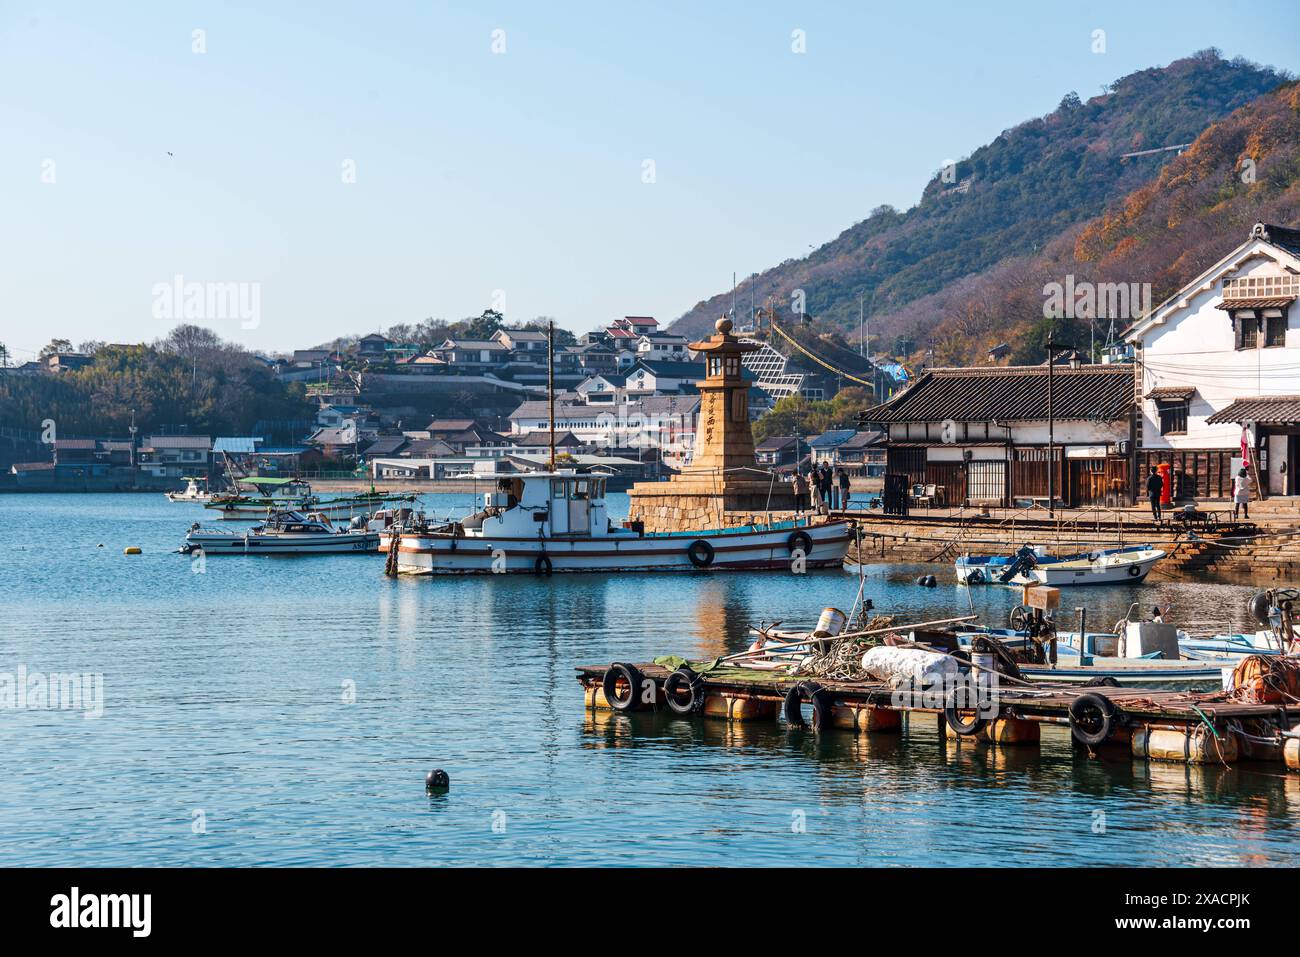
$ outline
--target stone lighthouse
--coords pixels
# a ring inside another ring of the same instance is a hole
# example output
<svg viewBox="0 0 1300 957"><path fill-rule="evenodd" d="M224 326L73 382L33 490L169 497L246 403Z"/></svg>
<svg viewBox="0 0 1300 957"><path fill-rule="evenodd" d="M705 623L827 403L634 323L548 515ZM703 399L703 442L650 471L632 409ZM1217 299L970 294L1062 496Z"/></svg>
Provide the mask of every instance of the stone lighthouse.
<svg viewBox="0 0 1300 957"><path fill-rule="evenodd" d="M731 333L732 321L724 317L715 323L716 333L705 341L690 344L690 349L704 356L707 378L697 383L701 401L691 464L667 482L641 482L630 488L629 519L643 521L646 531L656 532L715 528L766 520L765 511L789 511L794 505L792 487L756 466L748 402L749 385L742 375L741 356L759 349L759 345L742 341Z"/></svg>

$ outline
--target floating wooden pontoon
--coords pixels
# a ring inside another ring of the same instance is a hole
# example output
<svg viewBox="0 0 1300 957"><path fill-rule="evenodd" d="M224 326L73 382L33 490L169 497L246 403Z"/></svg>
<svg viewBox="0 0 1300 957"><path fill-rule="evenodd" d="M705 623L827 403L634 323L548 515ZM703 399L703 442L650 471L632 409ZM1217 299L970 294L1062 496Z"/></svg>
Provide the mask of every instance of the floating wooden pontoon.
<svg viewBox="0 0 1300 957"><path fill-rule="evenodd" d="M812 727L817 730L840 728L861 732L890 732L900 730L902 714L936 714L950 735L1000 745L1036 744L1042 723L1068 726L1076 740L1089 746L1123 745L1139 758L1190 763L1229 763L1241 760L1284 761L1291 770L1300 770L1300 737L1295 737L1300 707L1238 702L1225 692L1205 693L1102 687L1064 689L1039 685L998 686L996 696L996 716L983 721L971 711L950 714L924 691L896 690L879 681L809 680L745 668L706 668L673 671L658 664L612 664L577 668L587 707L631 711L667 709L679 714L740 720L773 720L781 712L791 724L804 724L804 704L812 704Z"/></svg>

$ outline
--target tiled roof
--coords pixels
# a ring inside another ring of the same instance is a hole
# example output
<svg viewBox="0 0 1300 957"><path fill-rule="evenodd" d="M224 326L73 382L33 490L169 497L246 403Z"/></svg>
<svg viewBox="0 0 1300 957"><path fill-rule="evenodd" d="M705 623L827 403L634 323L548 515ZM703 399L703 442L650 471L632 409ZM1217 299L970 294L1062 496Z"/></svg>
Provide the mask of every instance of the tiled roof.
<svg viewBox="0 0 1300 957"><path fill-rule="evenodd" d="M1147 399L1174 401L1188 399L1196 392L1195 388L1190 386L1170 386L1168 387L1156 387L1146 393Z"/></svg>
<svg viewBox="0 0 1300 957"><path fill-rule="evenodd" d="M1256 298L1245 298L1225 300L1217 304L1216 308L1227 311L1241 309L1284 308L1294 301L1294 297L1258 297Z"/></svg>
<svg viewBox="0 0 1300 957"><path fill-rule="evenodd" d="M57 449L68 450L93 450L97 448L97 443L95 439L56 439L53 446Z"/></svg>
<svg viewBox="0 0 1300 957"><path fill-rule="evenodd" d="M310 444L325 445L352 444L356 443L356 429L349 427L343 428L319 428L308 440Z"/></svg>
<svg viewBox="0 0 1300 957"><path fill-rule="evenodd" d="M388 455L395 454L408 443L408 439L401 435L390 436L384 435L379 437L364 450L365 456Z"/></svg>
<svg viewBox="0 0 1300 957"><path fill-rule="evenodd" d="M1295 254L1300 254L1300 230L1273 224L1262 224L1267 234L1268 241Z"/></svg>
<svg viewBox="0 0 1300 957"><path fill-rule="evenodd" d="M864 448L876 443L883 438L883 433L876 431L860 431L855 433L853 437L838 447L842 450L858 449Z"/></svg>
<svg viewBox="0 0 1300 957"><path fill-rule="evenodd" d="M492 340L449 339L437 348L441 350L454 349L499 351L508 349L501 341Z"/></svg>
<svg viewBox="0 0 1300 957"><path fill-rule="evenodd" d="M928 370L913 385L885 403L862 412L859 419L865 423L937 422L949 420L957 422L1017 422L1046 420L1049 372L1045 366L936 369ZM1115 421L1128 413L1133 400L1133 369L1127 366L1088 365L1077 370L1056 367L1053 378L1053 415L1056 420Z"/></svg>
<svg viewBox="0 0 1300 957"><path fill-rule="evenodd" d="M457 455L456 450L439 439L422 439L413 441L402 453L403 457L417 458L428 457L447 457Z"/></svg>
<svg viewBox="0 0 1300 957"><path fill-rule="evenodd" d="M672 378L681 378L701 380L707 376L705 363L701 361L695 362L670 360L640 359L633 368L642 367L657 376Z"/></svg>
<svg viewBox="0 0 1300 957"><path fill-rule="evenodd" d="M165 448L184 449L199 449L208 450L211 446L211 440L209 436L177 435L170 436L164 435L154 435L149 440L149 444L155 449Z"/></svg>
<svg viewBox="0 0 1300 957"><path fill-rule="evenodd" d="M854 429L842 429L840 430L830 430L810 439L808 443L810 447L819 449L839 446L853 438L858 433Z"/></svg>
<svg viewBox="0 0 1300 957"><path fill-rule="evenodd" d="M778 451L795 444L797 440L792 436L776 436L765 439L756 446L756 451Z"/></svg>
<svg viewBox="0 0 1300 957"><path fill-rule="evenodd" d="M531 432L523 435L510 437L509 444L519 447L549 447L550 441L550 434L549 430ZM557 446L578 446L583 443L570 431L556 432L555 441Z"/></svg>
<svg viewBox="0 0 1300 957"><path fill-rule="evenodd" d="M1220 411L1213 414L1206 421L1209 425L1232 423L1291 424L1300 423L1300 395L1279 395L1238 399Z"/></svg>

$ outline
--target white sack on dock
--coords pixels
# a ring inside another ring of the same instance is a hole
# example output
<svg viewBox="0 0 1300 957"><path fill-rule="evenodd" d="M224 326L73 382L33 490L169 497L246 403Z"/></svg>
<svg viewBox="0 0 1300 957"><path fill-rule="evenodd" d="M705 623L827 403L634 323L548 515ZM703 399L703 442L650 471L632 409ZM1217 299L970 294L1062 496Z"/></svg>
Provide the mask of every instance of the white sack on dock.
<svg viewBox="0 0 1300 957"><path fill-rule="evenodd" d="M957 662L950 656L918 649L877 646L867 651L862 660L862 668L874 678L896 685L910 683L916 686L925 686L944 682L948 676L956 677L959 672Z"/></svg>

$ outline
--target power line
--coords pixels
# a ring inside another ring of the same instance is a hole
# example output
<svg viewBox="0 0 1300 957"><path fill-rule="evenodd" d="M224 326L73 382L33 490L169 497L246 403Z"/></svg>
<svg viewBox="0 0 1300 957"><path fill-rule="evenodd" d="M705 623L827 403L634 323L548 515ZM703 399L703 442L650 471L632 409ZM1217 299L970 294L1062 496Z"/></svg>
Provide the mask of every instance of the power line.
<svg viewBox="0 0 1300 957"><path fill-rule="evenodd" d="M802 353L811 360L837 375L870 388L875 394L875 385L871 381L860 378L832 364L813 353L797 341L776 324L774 317L770 321L771 328Z"/></svg>

